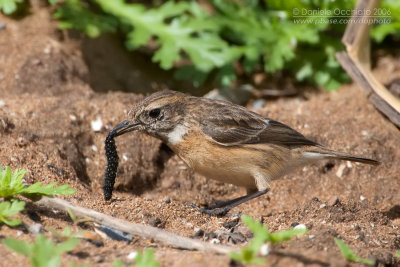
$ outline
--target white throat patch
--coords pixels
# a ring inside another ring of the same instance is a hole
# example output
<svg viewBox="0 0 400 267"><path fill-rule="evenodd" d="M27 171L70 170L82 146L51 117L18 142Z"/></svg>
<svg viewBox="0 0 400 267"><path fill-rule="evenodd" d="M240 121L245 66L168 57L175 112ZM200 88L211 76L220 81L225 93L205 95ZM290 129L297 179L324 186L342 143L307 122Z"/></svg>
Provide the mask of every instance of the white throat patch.
<svg viewBox="0 0 400 267"><path fill-rule="evenodd" d="M179 144L182 139L182 138L187 132L187 127L181 124L179 124L169 133L168 134L168 140L170 144L175 145Z"/></svg>

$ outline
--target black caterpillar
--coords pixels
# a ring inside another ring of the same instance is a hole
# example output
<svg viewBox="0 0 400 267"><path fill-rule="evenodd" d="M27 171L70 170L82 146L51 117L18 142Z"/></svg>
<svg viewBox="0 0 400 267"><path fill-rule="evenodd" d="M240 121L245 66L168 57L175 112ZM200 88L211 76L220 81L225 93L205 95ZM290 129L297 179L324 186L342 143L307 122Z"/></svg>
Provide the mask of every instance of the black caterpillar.
<svg viewBox="0 0 400 267"><path fill-rule="evenodd" d="M114 139L116 131L112 130L113 131L110 131L105 140L105 152L107 159L107 166L105 174L104 186L103 187L104 199L106 200L110 200L112 196L113 188L115 181L119 160L118 154L116 148L115 141Z"/></svg>
<svg viewBox="0 0 400 267"><path fill-rule="evenodd" d="M118 125L113 129L109 132L105 140L105 154L107 158L107 166L105 174L104 181L103 191L105 200L110 200L112 196L113 187L115 183L115 180L119 162L119 158L117 152L114 138L126 132L123 129L130 125L129 121L124 121ZM118 130L122 130L119 133Z"/></svg>

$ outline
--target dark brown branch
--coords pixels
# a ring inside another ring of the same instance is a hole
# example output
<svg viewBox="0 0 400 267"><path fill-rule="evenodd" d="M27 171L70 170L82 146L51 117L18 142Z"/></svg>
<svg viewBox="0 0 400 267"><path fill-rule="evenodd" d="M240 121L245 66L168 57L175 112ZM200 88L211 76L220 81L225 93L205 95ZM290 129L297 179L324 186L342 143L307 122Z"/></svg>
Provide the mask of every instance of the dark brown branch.
<svg viewBox="0 0 400 267"><path fill-rule="evenodd" d="M400 127L400 100L391 94L374 76L371 71L370 65L370 29L372 25L368 25L367 23L361 23L360 20L367 19L366 15L369 12L355 12L355 14L363 14L361 15L354 15L349 23L343 36L342 41L346 47L346 52L337 53L336 57L345 70L356 83L360 86L377 109L385 115L398 127ZM359 0L356 9L359 10L373 10L378 6L379 2L378 0Z"/></svg>

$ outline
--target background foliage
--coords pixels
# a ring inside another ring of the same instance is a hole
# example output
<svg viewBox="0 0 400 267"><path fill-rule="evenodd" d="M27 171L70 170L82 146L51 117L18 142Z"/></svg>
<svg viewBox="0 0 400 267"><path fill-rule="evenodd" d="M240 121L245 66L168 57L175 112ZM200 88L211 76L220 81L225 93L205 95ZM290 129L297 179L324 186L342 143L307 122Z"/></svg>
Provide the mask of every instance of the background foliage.
<svg viewBox="0 0 400 267"><path fill-rule="evenodd" d="M283 70L291 74L299 81L318 85L329 90L335 89L342 83L349 80L335 58L335 53L344 49L340 41L346 24L330 23L314 16L299 18L295 17L294 9L303 10L351 10L355 5L355 0L334 1L330 0L290 0L286 1L272 0L242 0L178 1L157 1L138 3L121 0L66 0L62 1L48 0L56 5L54 17L60 21L59 25L60 29L77 29L92 37L97 37L106 32L122 32L126 37L126 47L133 50L145 47L151 51L153 61L166 70L174 68L176 79L187 79L193 81L194 85L199 85L208 80L213 80L219 86L230 87L239 76L249 77L255 72L273 73ZM391 23L378 25L373 29L372 36L376 43L383 42L388 35L393 39L400 38L400 0L383 0L380 7L384 10L389 10ZM0 8L6 13L12 13L23 0L0 0Z"/></svg>

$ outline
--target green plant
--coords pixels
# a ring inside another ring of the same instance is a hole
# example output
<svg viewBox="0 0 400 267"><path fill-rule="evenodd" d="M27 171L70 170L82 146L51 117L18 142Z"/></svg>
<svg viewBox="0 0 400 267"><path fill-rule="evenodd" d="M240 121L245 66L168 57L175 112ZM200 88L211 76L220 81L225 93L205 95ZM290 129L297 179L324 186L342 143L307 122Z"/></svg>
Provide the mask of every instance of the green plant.
<svg viewBox="0 0 400 267"><path fill-rule="evenodd" d="M75 193L75 190L68 185L63 185L56 188L57 183L53 183L43 186L41 182L39 182L27 187L23 183L23 178L27 171L22 169L23 170L16 169L12 174L11 168L7 166L4 170L0 164L0 197L7 199L15 197L18 194L33 198L39 195L44 195L48 196L57 195L67 195ZM25 202L13 199L11 202L7 201L0 202L0 223L4 223L10 226L16 226L22 222L18 219L9 219L8 217L16 214L23 210L25 206Z"/></svg>
<svg viewBox="0 0 400 267"><path fill-rule="evenodd" d="M57 183L56 182L46 185L42 186L42 182L38 182L34 184L27 187L24 185L22 180L27 171L23 169L22 170L16 169L12 174L10 167L7 166L4 171L0 165L0 197L6 198L10 198L16 196L14 195L20 194L28 197L38 195L52 196L53 195L70 195L75 193L76 191L69 186L71 185L63 185L56 187Z"/></svg>
<svg viewBox="0 0 400 267"><path fill-rule="evenodd" d="M8 217L16 214L23 210L25 206L25 202L16 200L12 200L12 202L6 201L0 203L0 223L4 223L10 226L15 226L20 224L22 222L18 219L9 219Z"/></svg>
<svg viewBox="0 0 400 267"><path fill-rule="evenodd" d="M4 14L8 15L13 13L17 8L17 3L21 3L25 0L0 0L0 9Z"/></svg>
<svg viewBox="0 0 400 267"><path fill-rule="evenodd" d="M253 238L246 247L241 248L240 252L238 253L235 252L231 253L231 258L236 261L241 262L245 264L254 263L263 263L264 259L256 257L262 245L267 242L273 243L279 243L290 240L294 236L307 233L307 229L292 229L274 233L271 233L268 228L263 226L260 222L256 221L246 214L241 217L242 220L247 226L253 232L254 236Z"/></svg>
<svg viewBox="0 0 400 267"><path fill-rule="evenodd" d="M371 36L376 42L381 43L387 36L391 35L398 40L400 39L400 2L396 0L384 0L381 4L381 9L378 11L381 11L383 16L385 16L391 20L391 23L383 23L375 26L371 31Z"/></svg>
<svg viewBox="0 0 400 267"><path fill-rule="evenodd" d="M154 259L154 250L152 249L146 249L141 253L142 252L138 252L138 254L135 259L136 266L139 267L156 267L160 266L160 263Z"/></svg>
<svg viewBox="0 0 400 267"><path fill-rule="evenodd" d="M152 1L157 4L142 3L120 0L65 0L57 2L54 15L60 22L58 26L62 29L77 29L92 37L98 37L101 33L119 31L126 35L126 44L129 49L138 49L146 46L152 54L152 60L165 69L175 68L175 78L191 80L195 86L212 80L222 87L232 86L238 75L247 76L260 71L271 73L283 70L292 74L298 81L316 84L329 90L334 89L350 79L341 68L335 57L335 53L344 49L340 39L347 24L328 22L332 15L323 18L316 16L296 17L293 10L327 10L332 12L336 10L353 10L357 0L338 1L324 0L301 0L281 1L277 0L259 1L252 0L234 1L213 0L207 1ZM400 39L400 3L396 0L382 0L381 9L387 11L383 16L389 14L390 20L373 28L372 37L377 42L382 42L388 35ZM7 14L12 13L17 7L16 3L24 0L0 0L0 9ZM54 4L57 0L48 0Z"/></svg>
<svg viewBox="0 0 400 267"><path fill-rule="evenodd" d="M97 37L102 33L107 32L114 32L119 22L113 17L109 15L103 14L98 14L90 11L81 0L67 0L55 11L54 16L56 19L69 18L68 20L64 20L60 21L59 26L60 29L70 29L72 28L77 29L83 32L87 35L92 38Z"/></svg>
<svg viewBox="0 0 400 267"><path fill-rule="evenodd" d="M68 207L66 209L67 212L74 224L78 224L82 223L89 222L93 221L93 219L87 218L78 219L73 211Z"/></svg>
<svg viewBox="0 0 400 267"><path fill-rule="evenodd" d="M400 250L396 252L396 256L400 258Z"/></svg>
<svg viewBox="0 0 400 267"><path fill-rule="evenodd" d="M369 259L365 259L360 257L353 252L349 247L349 246L342 241L342 240L335 238L334 239L334 240L336 244L339 248L343 257L349 261L361 263L369 265L374 265L375 263L375 262Z"/></svg>
<svg viewBox="0 0 400 267"><path fill-rule="evenodd" d="M56 244L50 239L46 239L43 234L39 234L36 238L35 243L30 243L11 238L7 238L3 240L3 244L9 248L20 254L24 255L30 259L32 266L37 267L54 267L59 266L61 259L61 255L66 252L70 251L78 245L80 239L72 238L67 240L61 243Z"/></svg>

